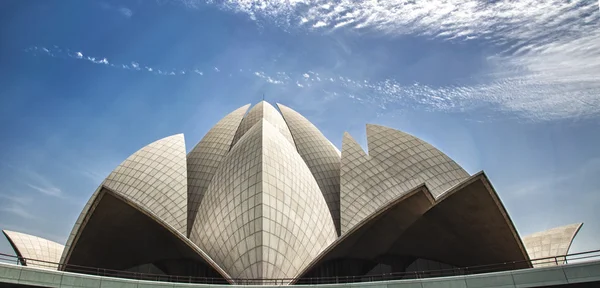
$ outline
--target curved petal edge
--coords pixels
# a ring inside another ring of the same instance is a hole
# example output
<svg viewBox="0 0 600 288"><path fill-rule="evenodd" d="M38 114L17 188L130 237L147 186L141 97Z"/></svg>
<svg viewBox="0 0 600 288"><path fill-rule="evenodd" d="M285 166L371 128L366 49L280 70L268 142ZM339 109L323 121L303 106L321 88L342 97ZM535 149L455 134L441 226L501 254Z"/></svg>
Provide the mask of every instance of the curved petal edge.
<svg viewBox="0 0 600 288"><path fill-rule="evenodd" d="M583 225L583 223L575 223L538 232L523 237L523 241L530 258L533 259L537 259L549 257L557 257L533 261L534 267L543 267L564 264L566 261L565 257L558 257L568 254L569 249L575 237Z"/></svg>
<svg viewBox="0 0 600 288"><path fill-rule="evenodd" d="M64 245L39 237L15 231L3 230L3 233L19 258L22 265L48 269L57 270L61 255L64 249Z"/></svg>
<svg viewBox="0 0 600 288"><path fill-rule="evenodd" d="M193 243L182 233L161 219L157 218L156 214L128 199L121 193L116 192L102 185L95 193L89 210L73 241L63 255L61 270L69 271L73 269L80 270L86 267L94 267L122 271L149 264L161 266L164 273L170 275L181 275L181 267L194 267L198 277L222 277L230 282L231 277L198 247Z"/></svg>
<svg viewBox="0 0 600 288"><path fill-rule="evenodd" d="M435 199L426 184L422 184L397 197L379 208L355 225L330 246L295 277L323 277L334 271L335 275L344 276L353 276L357 273L366 273L377 264L384 264L393 267L393 272L403 272L415 259L427 259L457 267L514 262L516 266L499 267L500 270L531 267L521 239L492 186L483 172L479 172L449 189L443 196ZM366 270L355 270L359 262ZM344 262L353 264L344 266Z"/></svg>
<svg viewBox="0 0 600 288"><path fill-rule="evenodd" d="M290 130L299 153L312 173L320 188L327 203L336 226L336 230L340 233L340 152L313 124L300 114L292 109L281 104L277 104Z"/></svg>
<svg viewBox="0 0 600 288"><path fill-rule="evenodd" d="M337 234L326 203L312 174L292 144L268 121L260 120L244 134L224 160L208 189L200 208L190 238L194 242L235 278L269 279L280 278L289 278L296 274L336 238Z"/></svg>
<svg viewBox="0 0 600 288"><path fill-rule="evenodd" d="M392 174L401 182L426 183L433 195L437 198L444 192L454 185L466 179L470 176L467 172L448 156L428 143L412 135L394 129L379 125L367 124L367 136L369 156Z"/></svg>
<svg viewBox="0 0 600 288"><path fill-rule="evenodd" d="M220 165L223 159L229 151L236 133L244 116L249 108L250 103L235 110L222 119L212 128L207 133L197 145L188 153L187 158L188 201L187 208L187 236L189 236L195 220L198 208L209 185L216 171Z"/></svg>
<svg viewBox="0 0 600 288"><path fill-rule="evenodd" d="M245 116L240 124L238 129L235 134L234 139L231 145L231 150L235 145L254 125L260 121L265 120L275 127L278 132L282 134L283 137L293 145L295 145L293 138L285 121L282 116L269 102L261 101L253 107L250 110Z"/></svg>
<svg viewBox="0 0 600 288"><path fill-rule="evenodd" d="M160 219L167 223L181 233L186 233L187 217L187 176L185 140L183 134L177 134L156 141L139 150L130 156L115 169L109 175L101 185L120 194L125 198L131 201L153 213Z"/></svg>

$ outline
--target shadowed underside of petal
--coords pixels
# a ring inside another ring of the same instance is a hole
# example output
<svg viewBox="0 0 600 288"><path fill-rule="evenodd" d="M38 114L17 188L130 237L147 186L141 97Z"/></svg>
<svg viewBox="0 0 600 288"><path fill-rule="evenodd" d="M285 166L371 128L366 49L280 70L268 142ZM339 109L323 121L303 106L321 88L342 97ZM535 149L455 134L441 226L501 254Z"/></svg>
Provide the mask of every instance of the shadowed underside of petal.
<svg viewBox="0 0 600 288"><path fill-rule="evenodd" d="M392 201L361 221L334 243L303 272L299 277L312 277L331 276L332 270L335 276L358 275L352 273L365 273L378 264L390 265L394 272L403 272L416 258L428 259L458 267L492 264L517 261L516 266L506 266L497 268L501 270L530 267L524 247L512 223L485 174L481 172L456 185L446 192L443 197L434 200L426 186L420 186ZM361 271L347 268L355 265L343 265L344 262L351 263L361 263L365 268Z"/></svg>
<svg viewBox="0 0 600 288"><path fill-rule="evenodd" d="M92 267L123 271L144 265L151 265L161 270L161 274L172 275L207 277L222 277L228 280L229 276L202 251L182 234L167 223L158 218L150 211L125 198L120 194L102 186L95 195L93 205L94 209L88 213L76 239L70 247L63 270L81 272L79 267Z"/></svg>
<svg viewBox="0 0 600 288"><path fill-rule="evenodd" d="M370 215L352 228L352 229L339 238L322 253L318 257L313 260L309 266L297 276L302 277L318 276L324 274L318 268L332 269L325 264L338 259L357 260L364 260L368 262L376 263L378 256L385 255L391 246L395 244L404 231L407 229L425 213L429 209L434 205L435 201L424 185L422 185L389 202L386 206ZM350 271L338 271L339 275L343 275Z"/></svg>
<svg viewBox="0 0 600 288"><path fill-rule="evenodd" d="M394 254L400 255L413 254L423 258L429 259L461 267L470 266L529 260L523 244L509 216L484 172L479 172L449 189L442 197L436 199L436 204L406 231L392 250ZM511 269L521 267L530 267L529 262L522 262L515 267L506 267L502 269Z"/></svg>
<svg viewBox="0 0 600 288"><path fill-rule="evenodd" d="M187 217L187 189L186 154L185 143L183 134L177 134L156 141L146 146L129 157L114 170L104 181L102 185L120 194L125 198L148 210L181 233L186 233Z"/></svg>
<svg viewBox="0 0 600 288"><path fill-rule="evenodd" d="M98 204L101 192L107 189L125 201L142 209L172 229L181 233L186 233L187 175L186 171L185 146L183 134L179 134L158 140L137 151L120 164L103 182L87 203L76 222L68 239L60 263L70 263L70 256L77 245L80 237ZM128 239L122 239L125 243Z"/></svg>
<svg viewBox="0 0 600 288"><path fill-rule="evenodd" d="M426 184L436 199L451 187L469 177L468 173L446 155L429 144L409 134L382 126L368 124L367 129L367 135L369 154L367 155L357 142L348 133L344 134L342 149L340 173L340 188L341 230L342 234L349 230L354 225L392 199L400 196L421 184Z"/></svg>
<svg viewBox="0 0 600 288"><path fill-rule="evenodd" d="M186 157L183 134L179 134L155 141L131 155L106 178L87 203L74 226L65 247L43 243L36 237L9 231L4 231L18 255L23 257L48 259L61 254L61 264L133 271L149 266L159 274L224 278L233 283L235 278L270 279L369 275L383 266L392 272L404 272L425 263L436 263L453 268L510 262L515 264L498 270L530 267L529 257L559 256L566 253L581 224L575 224L529 235L522 241L493 187L483 171L471 176L453 160L431 145L409 134L378 125L367 125L368 154L347 132L343 137L341 154L312 123L292 109L279 104L281 114L264 100L247 112L249 105L237 109L218 122ZM26 243L38 243L33 253ZM66 265L61 270L73 270Z"/></svg>

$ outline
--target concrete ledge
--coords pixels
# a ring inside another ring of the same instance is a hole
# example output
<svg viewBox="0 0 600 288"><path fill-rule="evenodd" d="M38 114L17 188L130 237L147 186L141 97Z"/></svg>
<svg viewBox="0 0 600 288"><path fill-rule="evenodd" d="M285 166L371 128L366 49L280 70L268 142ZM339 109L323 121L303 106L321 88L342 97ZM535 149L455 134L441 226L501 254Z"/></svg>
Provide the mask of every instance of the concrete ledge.
<svg viewBox="0 0 600 288"><path fill-rule="evenodd" d="M584 266L575 264L562 266L566 277L569 283L579 283L600 281L600 261L596 262L593 262L589 264Z"/></svg>
<svg viewBox="0 0 600 288"><path fill-rule="evenodd" d="M600 261L589 262L548 267L470 275L420 279L401 280L339 284L305 285L296 285L314 288L447 288L481 288L485 287L502 288L540 287L552 285L579 283L600 282ZM62 288L156 288L160 287L177 288L275 288L280 286L263 286L223 285L196 284L161 282L106 277L50 270L10 264L0 263L0 283L14 285L18 288L18 284Z"/></svg>
<svg viewBox="0 0 600 288"><path fill-rule="evenodd" d="M421 280L422 287L425 288L468 288L464 276L454 276L452 277L444 277L428 279L431 281L425 281L425 279Z"/></svg>
<svg viewBox="0 0 600 288"><path fill-rule="evenodd" d="M484 288L482 287L491 288L511 288L515 287L515 283L511 273L509 274L502 272L498 273L492 273L476 275L472 275L465 278L466 283L469 288Z"/></svg>
<svg viewBox="0 0 600 288"><path fill-rule="evenodd" d="M85 276L73 274L63 274L61 283L61 287L68 288L100 288L101 284L101 277L97 276Z"/></svg>
<svg viewBox="0 0 600 288"><path fill-rule="evenodd" d="M14 283L14 284L18 283L20 277L21 271L21 266L10 265L6 265L6 266L2 265L1 267L0 265L0 283Z"/></svg>
<svg viewBox="0 0 600 288"><path fill-rule="evenodd" d="M542 269L530 269L518 271L512 271L511 273L514 279L515 287L519 288L532 287L547 286L563 284L567 284L568 282L561 266L555 266L553 267L549 267Z"/></svg>

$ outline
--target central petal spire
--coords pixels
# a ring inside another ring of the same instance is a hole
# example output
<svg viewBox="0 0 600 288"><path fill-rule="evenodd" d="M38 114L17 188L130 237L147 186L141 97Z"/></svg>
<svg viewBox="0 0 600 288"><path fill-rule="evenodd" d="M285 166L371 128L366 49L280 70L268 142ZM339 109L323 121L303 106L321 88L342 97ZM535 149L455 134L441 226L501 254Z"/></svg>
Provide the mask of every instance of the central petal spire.
<svg viewBox="0 0 600 288"><path fill-rule="evenodd" d="M258 122L262 119L266 120L280 132L286 140L287 139L295 148L295 144L293 138L285 121L281 115L272 105L265 101L261 101L252 108L244 118L241 123L237 130L230 148L233 148L243 135Z"/></svg>
<svg viewBox="0 0 600 288"><path fill-rule="evenodd" d="M314 258L337 238L337 233L326 202L315 179L294 146L281 132L283 127L277 127L266 119L259 119L237 142L221 164L208 188L200 207L189 238L202 249L234 278L251 278L258 279L291 278L308 265ZM270 108L257 108L270 114L271 106L265 103ZM266 117L272 119L282 119L272 115Z"/></svg>

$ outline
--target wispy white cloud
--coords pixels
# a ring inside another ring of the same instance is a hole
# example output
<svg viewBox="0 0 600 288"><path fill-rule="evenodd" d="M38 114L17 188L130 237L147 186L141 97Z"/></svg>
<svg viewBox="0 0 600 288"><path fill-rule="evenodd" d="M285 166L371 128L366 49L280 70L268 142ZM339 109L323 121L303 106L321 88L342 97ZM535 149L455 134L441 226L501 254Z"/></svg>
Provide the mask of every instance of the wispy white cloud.
<svg viewBox="0 0 600 288"><path fill-rule="evenodd" d="M549 45L536 56L523 54L520 51L489 56L488 60L494 68L486 74L478 76L483 80L469 85L458 83L453 85L433 86L416 83L410 85L402 84L394 79L385 79L377 81L370 81L366 79L352 79L343 75L337 75L327 71L309 71L297 73L282 71L275 72L255 71L236 68L223 74L233 77L232 71L237 71L236 76L252 75L261 79L268 84L284 86L289 85L295 88L316 88L327 97L340 97L344 95L354 101L375 106L383 110L390 111L407 108L434 111L469 111L484 107L501 112L536 121L600 116L600 82L595 80L600 78L600 62L588 58L600 59L600 49L596 49L590 38L583 37L568 43ZM189 77L188 75L202 76L206 74L198 69L157 69L132 61L125 64L112 64L104 57L84 56L83 52L72 52L68 49L35 47L25 49L31 52L54 57L64 56L97 64L121 69L145 72L156 75ZM222 71L217 67L205 67L215 78ZM567 62L574 64L568 67L562 67ZM569 56L563 55L563 51L570 51Z"/></svg>
<svg viewBox="0 0 600 288"><path fill-rule="evenodd" d="M117 9L119 13L125 17L129 18L132 17L133 13L134 12L130 9L126 7L121 7Z"/></svg>
<svg viewBox="0 0 600 288"><path fill-rule="evenodd" d="M326 27L328 24L325 22L321 20L318 21L314 24L311 26L314 28Z"/></svg>
<svg viewBox="0 0 600 288"><path fill-rule="evenodd" d="M25 49L25 51L38 55L43 55L58 58L70 58L78 60L82 60L90 62L94 64L100 64L120 69L140 71L148 72L157 75L169 76L180 75L186 75L189 73L195 73L202 76L205 73L197 69L159 69L143 65L136 61L131 61L126 64L124 63L113 63L109 61L107 57L85 56L82 51L73 52L69 49L64 49L56 46L49 48L41 46L33 46ZM220 72L219 67L211 67L216 72Z"/></svg>
<svg viewBox="0 0 600 288"><path fill-rule="evenodd" d="M520 39L532 39L543 35L548 37L547 43L558 37L552 31L584 33L576 28L583 28L587 31L594 30L593 22L598 19L598 1L526 0L513 1L445 0L415 1L399 0L375 1L345 0L297 0L291 1L269 0L230 0L228 1L208 1L225 9L254 16L277 25L309 25L316 28L325 27L331 28L344 26L353 29L370 29L390 34L416 34L446 38L486 37L509 40ZM205 4L206 0L179 0L189 7L199 7ZM571 23L573 19L582 20ZM276 21L284 19L291 21Z"/></svg>
<svg viewBox="0 0 600 288"><path fill-rule="evenodd" d="M0 208L0 212L5 212L10 213L19 217L27 219L34 219L36 218L30 211L19 204L15 202L7 202L9 203L4 203Z"/></svg>
<svg viewBox="0 0 600 288"><path fill-rule="evenodd" d="M25 177L26 185L31 188L39 192L49 196L58 197L64 197L63 191L44 176L34 171L30 170L22 170Z"/></svg>
<svg viewBox="0 0 600 288"><path fill-rule="evenodd" d="M7 201L16 203L22 205L26 205L30 203L31 203L32 199L30 197L14 195L15 194L0 194L0 198L4 199Z"/></svg>
<svg viewBox="0 0 600 288"><path fill-rule="evenodd" d="M532 119L557 119L600 115L600 51L600 13L597 1L581 0L568 1L560 0L507 0L491 1L469 0L442 0L420 1L394 0L378 1L342 0L298 0L290 1L268 0L231 0L211 2L226 10L249 15L252 19L286 27L322 31L341 29L385 34L391 37L403 35L414 35L434 39L457 41L471 41L475 39L505 50L499 54L490 56L487 60L491 69L481 76L480 84L466 86L459 83L443 87L399 87L394 79L384 80L376 90L382 96L390 96L390 99L375 96L365 97L384 104L402 98L416 96L422 104L430 104L432 109L459 107L465 108L491 104L502 111L515 112ZM200 0L181 0L188 7L197 7L205 2Z"/></svg>
<svg viewBox="0 0 600 288"><path fill-rule="evenodd" d="M517 197L542 195L556 189L563 189L563 186L573 187L574 183L585 183L588 177L592 177L600 172L600 158L590 158L581 165L568 173L564 173L556 175L558 173L549 174L539 178L529 179L519 183L514 183L514 185L504 190L508 191L507 195L510 197Z"/></svg>
<svg viewBox="0 0 600 288"><path fill-rule="evenodd" d="M256 71L258 72L254 72L254 75L265 80L267 82L273 84L284 84L284 81L275 79L270 76L265 75L265 73L261 71Z"/></svg>
<svg viewBox="0 0 600 288"><path fill-rule="evenodd" d="M81 170L80 173L91 180L95 183L101 183L105 178L107 176L100 173L83 169L85 170Z"/></svg>
<svg viewBox="0 0 600 288"><path fill-rule="evenodd" d="M99 6L103 9L107 11L115 12L126 18L129 18L133 16L133 11L130 9L124 6L116 6L106 2L98 2Z"/></svg>
<svg viewBox="0 0 600 288"><path fill-rule="evenodd" d="M0 205L0 211L10 213L19 217L27 219L35 219L34 215L25 207L32 202L32 198L25 196L20 196L12 194L0 194L0 198L5 200L1 201L2 205Z"/></svg>
<svg viewBox="0 0 600 288"><path fill-rule="evenodd" d="M49 196L58 197L62 197L63 195L62 191L58 188L57 187L49 186L44 187L32 184L28 184L26 185L39 192Z"/></svg>
<svg viewBox="0 0 600 288"><path fill-rule="evenodd" d="M12 169L16 173L14 178L19 179L20 184L33 190L46 195L50 196L63 198L65 196L62 190L46 177L33 170L27 168L21 167L17 167L7 163L4 163L4 165Z"/></svg>

